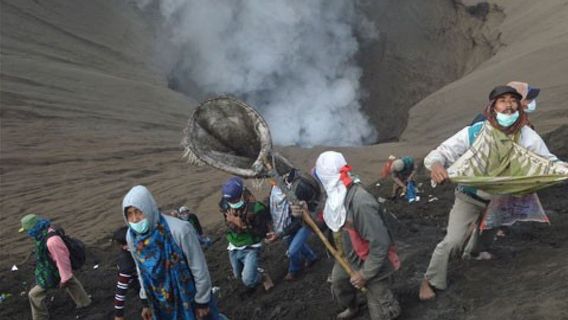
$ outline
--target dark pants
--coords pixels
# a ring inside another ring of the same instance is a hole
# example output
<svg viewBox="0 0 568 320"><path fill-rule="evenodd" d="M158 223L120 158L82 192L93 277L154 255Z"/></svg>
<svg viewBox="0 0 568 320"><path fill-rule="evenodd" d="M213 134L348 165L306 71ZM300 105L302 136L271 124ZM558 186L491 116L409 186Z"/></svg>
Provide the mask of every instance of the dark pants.
<svg viewBox="0 0 568 320"><path fill-rule="evenodd" d="M370 316L372 320L388 320L397 318L401 312L400 306L390 289L391 277L380 279L374 278L367 281L366 286L367 291L366 296ZM332 290L335 300L343 307L357 308L356 294L358 290L351 285L349 276L340 265L336 262L332 271Z"/></svg>

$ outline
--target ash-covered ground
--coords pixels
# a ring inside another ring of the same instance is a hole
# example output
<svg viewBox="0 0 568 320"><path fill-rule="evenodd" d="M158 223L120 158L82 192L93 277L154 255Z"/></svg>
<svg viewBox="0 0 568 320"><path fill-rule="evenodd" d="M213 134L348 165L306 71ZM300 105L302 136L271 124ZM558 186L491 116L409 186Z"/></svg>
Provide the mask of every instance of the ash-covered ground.
<svg viewBox="0 0 568 320"><path fill-rule="evenodd" d="M450 265L450 286L432 302L420 302L417 295L419 283L428 264L433 248L444 236L448 213L453 202L453 185L445 185L432 190L426 177L422 176L422 201L410 205L402 199L383 203L395 217L388 222L394 232L403 264L402 268L396 275L393 288L401 303L403 310L402 319L568 319L568 306L566 299L568 292L568 259L566 252L568 245L568 200L566 183L538 192L552 224L520 223L507 230L506 236L497 239L493 248L496 259L488 261L465 261L455 258ZM283 280L288 268L284 243L266 246L263 255L263 264L277 285L267 293L261 287L252 293L246 293L243 287L232 278L222 226L208 230L214 238L214 244L205 251L214 284L220 288L220 308L232 319L332 319L341 309L332 299L329 285L326 281L333 265L333 258L328 258L322 245L314 235L310 241L321 257L320 261L302 274L298 281L288 282ZM87 264L77 275L93 298L93 304L84 310L76 310L71 300L63 291L52 291L47 298L52 319L113 319L113 299L116 271L115 264L116 248L111 245L110 236L98 244L89 248L89 258ZM10 297L0 304L1 319L31 319L26 293L33 283L33 265L31 259L16 272L9 272L10 266L1 264L0 293L11 293ZM139 318L140 306L136 294L131 291L127 305L127 319ZM389 181L379 186L372 185L367 188L377 196L386 197L390 189ZM367 312L364 308L357 319L368 319ZM429 202L430 195L439 199Z"/></svg>

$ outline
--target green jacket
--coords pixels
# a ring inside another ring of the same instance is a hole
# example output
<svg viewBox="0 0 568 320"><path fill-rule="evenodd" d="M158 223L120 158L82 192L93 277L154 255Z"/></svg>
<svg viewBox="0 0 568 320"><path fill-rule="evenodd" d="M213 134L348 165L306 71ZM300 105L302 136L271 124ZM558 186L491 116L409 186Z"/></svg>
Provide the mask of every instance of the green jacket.
<svg viewBox="0 0 568 320"><path fill-rule="evenodd" d="M59 284L60 280L59 272L55 263L51 258L47 246L47 228L38 238L34 239L35 245L35 255L36 265L34 271L35 279L37 284L41 287L45 289L55 288Z"/></svg>
<svg viewBox="0 0 568 320"><path fill-rule="evenodd" d="M226 232L226 238L231 244L237 247L241 247L256 244L262 241L268 231L268 227L271 223L269 209L261 202L253 202L248 204L245 220L247 226L247 230L240 230L227 223L228 229Z"/></svg>

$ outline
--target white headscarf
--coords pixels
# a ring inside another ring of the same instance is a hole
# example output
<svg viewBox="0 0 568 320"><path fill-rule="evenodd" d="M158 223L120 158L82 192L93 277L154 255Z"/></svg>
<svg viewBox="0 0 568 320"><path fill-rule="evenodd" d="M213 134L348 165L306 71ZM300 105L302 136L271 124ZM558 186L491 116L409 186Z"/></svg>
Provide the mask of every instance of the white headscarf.
<svg viewBox="0 0 568 320"><path fill-rule="evenodd" d="M327 194L327 198L323 213L323 217L326 224L332 231L336 232L344 225L346 218L346 209L344 203L344 201L347 191L346 187L340 178L340 169L346 165L347 163L342 154L334 151L326 151L319 156L316 162L316 173L322 184Z"/></svg>

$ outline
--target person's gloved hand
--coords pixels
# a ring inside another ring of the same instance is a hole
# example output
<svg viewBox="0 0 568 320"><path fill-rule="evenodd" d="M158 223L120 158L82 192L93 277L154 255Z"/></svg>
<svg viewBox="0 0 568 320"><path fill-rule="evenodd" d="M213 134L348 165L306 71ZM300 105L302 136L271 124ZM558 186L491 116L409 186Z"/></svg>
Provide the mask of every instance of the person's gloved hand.
<svg viewBox="0 0 568 320"><path fill-rule="evenodd" d="M307 214L307 208L308 210L307 203L304 201L300 201L296 203L290 205L291 211L292 216L297 217L297 218L302 216L305 211Z"/></svg>

